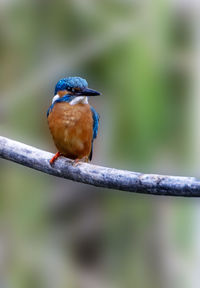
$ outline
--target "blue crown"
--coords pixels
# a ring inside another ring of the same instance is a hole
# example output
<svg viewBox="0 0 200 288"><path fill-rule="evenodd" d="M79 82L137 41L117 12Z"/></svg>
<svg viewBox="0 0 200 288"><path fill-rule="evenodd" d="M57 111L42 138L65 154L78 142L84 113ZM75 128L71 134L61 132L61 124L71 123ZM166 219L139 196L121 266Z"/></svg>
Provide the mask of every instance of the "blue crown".
<svg viewBox="0 0 200 288"><path fill-rule="evenodd" d="M69 91L74 88L79 88L81 90L88 87L88 84L86 80L80 77L67 77L69 78L64 78L58 81L55 87L55 91L54 94L56 95L58 91L67 90Z"/></svg>

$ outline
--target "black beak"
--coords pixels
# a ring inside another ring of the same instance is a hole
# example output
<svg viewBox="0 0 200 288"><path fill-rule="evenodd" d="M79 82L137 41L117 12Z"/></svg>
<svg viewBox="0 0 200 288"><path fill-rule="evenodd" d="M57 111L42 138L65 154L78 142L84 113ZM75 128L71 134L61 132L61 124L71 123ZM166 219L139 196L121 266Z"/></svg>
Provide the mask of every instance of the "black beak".
<svg viewBox="0 0 200 288"><path fill-rule="evenodd" d="M102 94L92 89L86 88L83 89L79 91L76 91L75 94L77 96L97 96Z"/></svg>

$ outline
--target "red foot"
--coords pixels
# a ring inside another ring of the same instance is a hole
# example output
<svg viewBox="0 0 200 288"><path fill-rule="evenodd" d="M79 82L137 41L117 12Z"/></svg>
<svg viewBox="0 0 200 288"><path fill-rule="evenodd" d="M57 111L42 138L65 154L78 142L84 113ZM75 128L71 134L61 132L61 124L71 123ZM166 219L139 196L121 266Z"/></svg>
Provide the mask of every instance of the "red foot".
<svg viewBox="0 0 200 288"><path fill-rule="evenodd" d="M59 152L57 152L52 158L50 161L50 165L52 165L59 156L61 156L61 153Z"/></svg>

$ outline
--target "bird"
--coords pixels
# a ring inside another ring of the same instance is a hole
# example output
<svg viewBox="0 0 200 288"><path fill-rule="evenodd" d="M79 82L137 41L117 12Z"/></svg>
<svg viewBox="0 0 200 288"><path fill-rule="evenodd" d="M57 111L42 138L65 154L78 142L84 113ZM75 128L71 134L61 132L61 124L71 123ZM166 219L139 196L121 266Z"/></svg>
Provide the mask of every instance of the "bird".
<svg viewBox="0 0 200 288"><path fill-rule="evenodd" d="M93 107L88 103L88 96L98 96L102 94L95 90L88 88L88 84L86 80L80 77L68 77L59 80L55 86L54 96L51 104L47 112L48 125L55 145L58 151L50 160L50 165L52 165L58 157L63 156L73 160L73 164L77 165L81 161L87 162L92 160L93 146L94 139L97 137L99 124L99 115Z"/></svg>

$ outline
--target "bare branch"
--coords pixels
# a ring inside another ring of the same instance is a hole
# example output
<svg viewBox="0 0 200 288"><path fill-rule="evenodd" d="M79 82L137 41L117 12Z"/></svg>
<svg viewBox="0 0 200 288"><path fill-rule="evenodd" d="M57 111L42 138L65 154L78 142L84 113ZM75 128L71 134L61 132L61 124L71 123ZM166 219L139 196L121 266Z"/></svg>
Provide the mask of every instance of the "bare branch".
<svg viewBox="0 0 200 288"><path fill-rule="evenodd" d="M72 164L72 160L62 157L60 157L55 163L53 167L48 163L53 154L19 142L14 141L0 136L0 157L20 164L43 172L48 174L91 185L108 188L132 192L157 195L179 196L192 197L200 197L200 181L193 177L185 177L169 176L149 174L145 174L111 168L104 167L90 164L82 163L75 167Z"/></svg>

